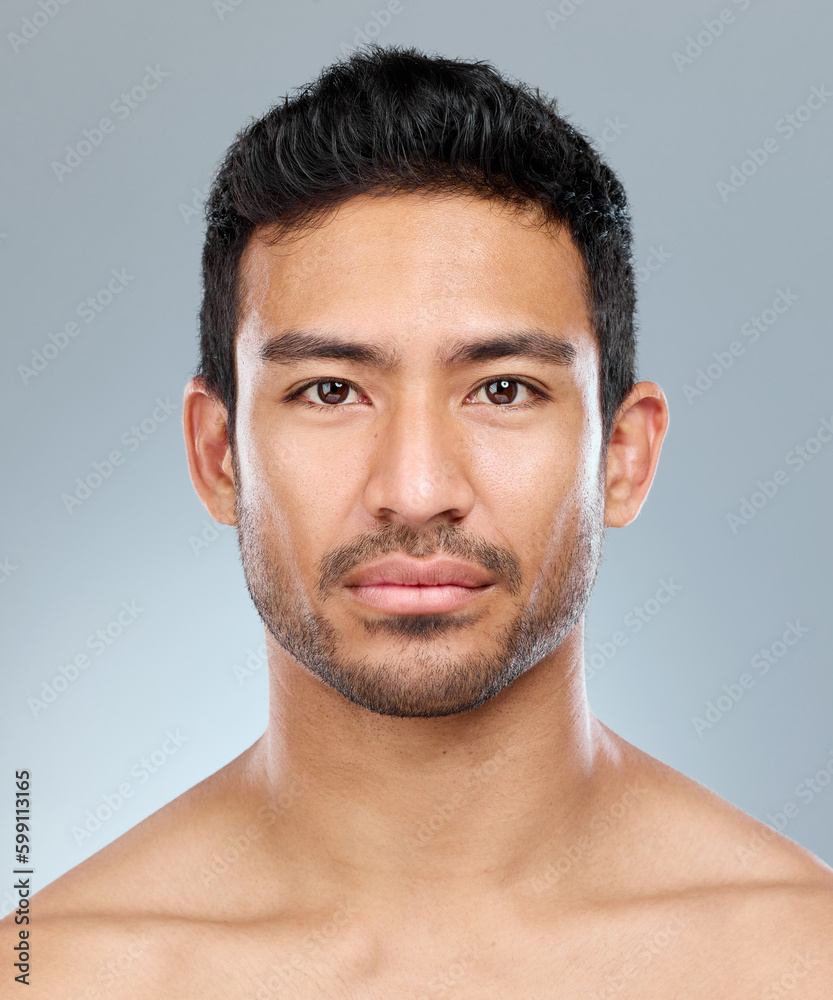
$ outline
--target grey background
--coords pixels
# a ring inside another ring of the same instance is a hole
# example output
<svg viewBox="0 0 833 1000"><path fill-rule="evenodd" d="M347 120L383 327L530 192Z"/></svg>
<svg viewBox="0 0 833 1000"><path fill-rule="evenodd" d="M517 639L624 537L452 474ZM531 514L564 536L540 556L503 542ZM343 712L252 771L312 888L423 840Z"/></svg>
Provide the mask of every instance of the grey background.
<svg viewBox="0 0 833 1000"><path fill-rule="evenodd" d="M263 631L246 593L233 529L215 533L188 480L179 414L183 386L195 365L201 234L200 194L236 130L340 55L385 4L321 0L284 4L239 0L236 7L199 0L137 4L44 0L54 17L29 0L3 5L2 69L4 170L2 217L4 508L0 541L3 654L1 829L10 831L13 770L33 772L35 888L60 875L245 749L266 726L266 676L258 653ZM784 833L833 864L833 683L831 672L829 496L833 485L833 445L821 443L800 471L787 464L787 454L831 418L830 154L833 101L826 101L787 139L775 127L818 87L833 86L829 54L833 8L812 2L565 3L404 0L375 38L452 56L483 59L559 98L561 111L596 140L629 191L635 221L640 282L640 376L658 381L670 399L671 423L654 488L640 518L626 530L609 530L604 563L588 615L589 693L596 714L625 737L763 820L794 804ZM796 619L809 631L708 730L694 723ZM71 514L61 500L115 448L125 459ZM689 402L683 388L735 340L747 348L701 395ZM59 180L53 167L106 115L116 128ZM733 533L727 518L780 468L787 483ZM770 136L779 145L731 196L722 197L717 186ZM123 601L143 609L100 656L87 648L87 637L116 619ZM113 102L142 82L148 65L168 74L123 121L110 112ZM77 305L107 286L113 268L133 277L90 323L76 315ZM73 319L80 330L26 385L19 370ZM772 304L780 288L798 298L752 345L740 331ZM676 66L674 56L725 9L734 17L691 62ZM39 710L30 704L84 650L91 663ZM86 817L127 783L131 793L94 832L79 834ZM122 438L144 420L153 431L132 451ZM664 579L678 591L663 605L649 603ZM156 398L171 400L175 412L154 424ZM175 753L160 752L167 730L181 735ZM628 622L635 606L648 618L638 633ZM12 897L0 883L0 909L7 913ZM26 17L38 30L17 44Z"/></svg>

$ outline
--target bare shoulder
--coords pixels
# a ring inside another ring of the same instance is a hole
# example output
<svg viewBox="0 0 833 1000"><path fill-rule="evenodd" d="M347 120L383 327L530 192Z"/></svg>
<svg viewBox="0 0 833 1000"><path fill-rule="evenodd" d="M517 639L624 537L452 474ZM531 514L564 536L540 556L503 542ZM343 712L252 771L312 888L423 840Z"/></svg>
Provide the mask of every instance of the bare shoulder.
<svg viewBox="0 0 833 1000"><path fill-rule="evenodd" d="M166 879L170 879L170 870L155 848L167 839L162 832L165 827L176 828L169 806L145 821L32 896L26 928L16 925L14 913L0 923L0 947L5 954L18 943L21 931L25 929L28 954L27 996L42 1000L99 1000L126 1000L142 996L155 996L164 981L164 971L169 962L164 927L167 922L151 915L152 900L164 902Z"/></svg>
<svg viewBox="0 0 833 1000"><path fill-rule="evenodd" d="M633 797L637 805L631 812L636 829L644 846L645 869L649 876L679 887L685 884L734 884L748 886L778 884L833 886L833 869L798 843L747 813L699 782L644 752L603 726L609 736L620 772L629 780L638 793Z"/></svg>
<svg viewBox="0 0 833 1000"><path fill-rule="evenodd" d="M81 919L100 913L116 920L129 914L166 910L166 901L174 897L187 899L193 895L192 861L199 848L199 836L194 836L200 811L192 795L192 789L151 815L121 836L34 894L32 902L33 921L57 920L63 917Z"/></svg>
<svg viewBox="0 0 833 1000"><path fill-rule="evenodd" d="M732 996L745 997L740 981L756 984L750 996L768 998L788 994L787 983L802 984L800 996L809 1000L833 997L833 869L802 846L748 814L699 783L624 742L618 745L643 790L634 818L639 845L631 861L637 871L633 887L635 894L664 900L687 924L698 963L716 968L739 984Z"/></svg>
<svg viewBox="0 0 833 1000"><path fill-rule="evenodd" d="M726 885L705 885L698 893L673 899L672 908L677 914L681 940L685 941L678 966L690 992L680 992L679 997L730 995L736 1000L768 1000L789 995L808 1000L828 1000L833 994L833 887L828 880Z"/></svg>
<svg viewBox="0 0 833 1000"><path fill-rule="evenodd" d="M222 807L224 768L145 819L129 831L31 896L28 927L16 925L14 912L0 923L0 946L5 954L19 940L21 928L27 930L30 949L29 997L66 1000L116 1000L165 995L197 926L223 916L226 895L210 883L217 878L212 857L222 854L225 836L239 835L239 826L230 825ZM225 887L232 888L235 881L227 878Z"/></svg>
<svg viewBox="0 0 833 1000"><path fill-rule="evenodd" d="M143 996L155 996L163 985L172 964L170 951L158 923L137 918L115 918L111 915L92 913L88 915L34 916L28 928L28 968L26 972L27 996L42 1000L129 1000ZM0 924L0 946L5 954L18 943L19 928L7 917Z"/></svg>
<svg viewBox="0 0 833 1000"><path fill-rule="evenodd" d="M168 915L191 919L216 916L223 908L223 901L233 894L234 880L229 873L239 873L254 854L258 836L278 817L276 809L247 792L246 752L157 811L35 894L32 905L38 920L105 914L114 919L139 915Z"/></svg>
<svg viewBox="0 0 833 1000"><path fill-rule="evenodd" d="M833 985L833 878L822 877L804 882L791 881L757 886L746 897L738 908L736 918L739 926L758 929L757 946L784 961L801 957L805 958L810 968L826 970L828 986Z"/></svg>

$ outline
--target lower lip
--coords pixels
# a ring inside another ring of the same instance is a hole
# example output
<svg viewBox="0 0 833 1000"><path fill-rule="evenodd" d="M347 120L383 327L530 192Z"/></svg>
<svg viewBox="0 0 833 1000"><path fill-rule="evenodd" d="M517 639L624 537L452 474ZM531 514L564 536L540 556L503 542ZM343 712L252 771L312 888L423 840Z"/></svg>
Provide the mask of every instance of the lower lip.
<svg viewBox="0 0 833 1000"><path fill-rule="evenodd" d="M387 584L370 586L355 586L346 588L359 603L386 611L401 613L431 613L455 610L469 603L481 594L492 589L492 585L476 587L467 587L451 585L435 586L411 586Z"/></svg>

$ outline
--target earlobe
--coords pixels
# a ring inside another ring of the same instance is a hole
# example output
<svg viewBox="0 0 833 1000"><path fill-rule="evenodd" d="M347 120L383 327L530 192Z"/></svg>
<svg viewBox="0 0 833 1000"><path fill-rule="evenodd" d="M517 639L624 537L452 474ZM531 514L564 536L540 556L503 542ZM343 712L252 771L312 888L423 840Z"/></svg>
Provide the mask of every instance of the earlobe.
<svg viewBox="0 0 833 1000"><path fill-rule="evenodd" d="M227 412L222 403L213 395L200 377L190 380L185 389L183 411L183 426L191 481L198 495L213 518L220 523L236 525L236 497L228 435Z"/></svg>
<svg viewBox="0 0 833 1000"><path fill-rule="evenodd" d="M653 382L639 382L633 388L624 401L615 419L608 448L605 509L605 526L622 527L632 522L638 514L649 492L656 469L669 418L667 401L661 388Z"/></svg>

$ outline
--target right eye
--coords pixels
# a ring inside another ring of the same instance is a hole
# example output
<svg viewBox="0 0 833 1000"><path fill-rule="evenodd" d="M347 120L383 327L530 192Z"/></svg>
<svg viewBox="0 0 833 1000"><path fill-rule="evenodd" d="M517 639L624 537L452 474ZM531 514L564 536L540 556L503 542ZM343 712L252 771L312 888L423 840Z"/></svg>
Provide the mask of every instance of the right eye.
<svg viewBox="0 0 833 1000"><path fill-rule="evenodd" d="M326 379L317 379L301 387L290 397L290 401L296 401L314 408L337 408L345 403L350 391L354 391L360 395L358 388L352 383L344 380ZM316 389L317 402L302 396L310 389Z"/></svg>

